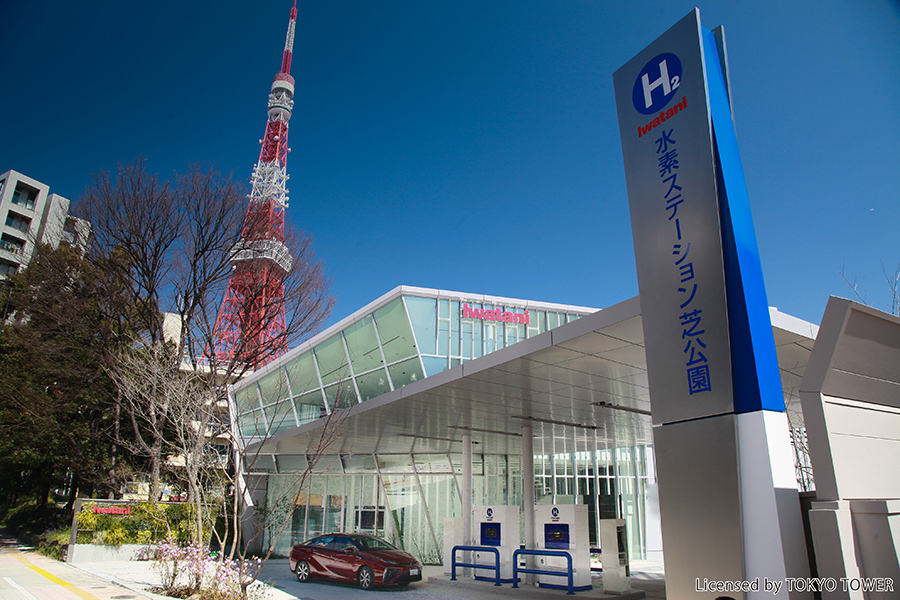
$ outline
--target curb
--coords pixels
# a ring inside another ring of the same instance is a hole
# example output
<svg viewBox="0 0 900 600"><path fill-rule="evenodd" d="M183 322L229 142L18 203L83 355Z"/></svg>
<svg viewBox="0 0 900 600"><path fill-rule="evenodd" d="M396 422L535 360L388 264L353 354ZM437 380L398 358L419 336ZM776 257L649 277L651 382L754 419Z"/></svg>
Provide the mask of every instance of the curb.
<svg viewBox="0 0 900 600"><path fill-rule="evenodd" d="M545 588L523 584L516 588L512 588L511 584L505 584L498 587L488 581L477 581L469 578L452 581L447 575L427 578L428 583L438 584L445 588L462 590L488 592L499 595L522 598L532 598L544 600L556 597L586 598L592 600L641 600L647 597L643 589L621 594L608 593L602 592L602 586L595 586L591 591L575 592L573 596L568 596L565 589Z"/></svg>

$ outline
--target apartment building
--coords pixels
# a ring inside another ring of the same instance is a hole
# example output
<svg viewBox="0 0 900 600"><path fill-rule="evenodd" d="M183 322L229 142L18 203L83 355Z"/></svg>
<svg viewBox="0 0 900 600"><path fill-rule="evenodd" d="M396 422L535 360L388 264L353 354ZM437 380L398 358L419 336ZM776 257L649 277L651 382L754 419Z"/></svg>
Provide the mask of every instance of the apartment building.
<svg viewBox="0 0 900 600"><path fill-rule="evenodd" d="M69 215L70 200L59 195L51 193L48 185L15 171L11 170L0 175L0 220L2 226L0 233L0 279L4 279L28 264L38 243L46 243L55 248L61 244L85 248L91 225L86 221Z"/></svg>

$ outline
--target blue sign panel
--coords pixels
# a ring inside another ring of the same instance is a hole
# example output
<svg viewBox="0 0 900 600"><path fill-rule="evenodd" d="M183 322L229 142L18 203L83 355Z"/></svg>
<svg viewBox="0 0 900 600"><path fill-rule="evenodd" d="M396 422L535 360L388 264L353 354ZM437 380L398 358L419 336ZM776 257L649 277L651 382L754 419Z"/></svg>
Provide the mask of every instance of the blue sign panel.
<svg viewBox="0 0 900 600"><path fill-rule="evenodd" d="M565 550L570 548L570 539L569 524L563 523L545 523L544 528L545 539L544 540L544 545L546 549L558 549Z"/></svg>
<svg viewBox="0 0 900 600"><path fill-rule="evenodd" d="M481 532L480 545L485 546L501 546L501 523L491 522L481 522Z"/></svg>
<svg viewBox="0 0 900 600"><path fill-rule="evenodd" d="M703 29L703 41L707 66L707 78L717 161L717 186L719 191L730 337L733 369L735 413L743 413L763 410L784 411L785 406L760 259L736 137L723 66L719 57L724 54L724 35L718 41L711 31Z"/></svg>

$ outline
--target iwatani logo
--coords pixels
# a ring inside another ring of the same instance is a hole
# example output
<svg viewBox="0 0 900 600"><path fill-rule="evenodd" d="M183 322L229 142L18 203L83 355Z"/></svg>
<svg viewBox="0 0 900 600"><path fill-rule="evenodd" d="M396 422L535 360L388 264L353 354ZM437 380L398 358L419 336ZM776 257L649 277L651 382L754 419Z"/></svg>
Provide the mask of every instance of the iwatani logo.
<svg viewBox="0 0 900 600"><path fill-rule="evenodd" d="M666 106L677 96L676 92L681 84L682 72L682 66L680 60L672 53L663 53L650 60L643 68L636 79L633 90L633 104L640 113L655 116L649 122L638 126L638 137L645 135L682 110L687 108L686 96L681 96L681 100L666 110Z"/></svg>
<svg viewBox="0 0 900 600"><path fill-rule="evenodd" d="M663 53L650 60L643 68L636 79L633 90L633 105L641 113L647 115L657 112L664 108L672 99L681 82L682 72L682 66L678 57L670 53Z"/></svg>

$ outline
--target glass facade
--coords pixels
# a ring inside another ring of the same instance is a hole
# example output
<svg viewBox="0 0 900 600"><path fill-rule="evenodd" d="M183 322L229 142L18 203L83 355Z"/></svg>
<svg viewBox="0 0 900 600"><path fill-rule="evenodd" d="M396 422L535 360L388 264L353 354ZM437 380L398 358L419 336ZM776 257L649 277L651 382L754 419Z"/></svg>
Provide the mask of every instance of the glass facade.
<svg viewBox="0 0 900 600"><path fill-rule="evenodd" d="M415 295L402 287L402 293L389 295L277 361L263 374L233 386L230 396L233 413L246 443L262 439L319 419L336 408L361 403L580 318L593 311L537 303L505 301L436 292ZM442 561L444 518L461 517L462 454L390 454L279 455L245 466L254 481L264 481L267 505L291 514L289 527L276 540L276 554L288 555L291 545L325 532L351 531L382 535L427 563L436 564ZM632 557L646 557L644 497L655 481L651 446L592 450L573 439L554 439L555 448L535 442L535 496L538 503L576 503L589 505L591 542L597 544L597 518L624 518L628 521ZM522 505L524 500L521 456L478 453L473 454L473 495L475 504ZM271 531L267 543L278 533ZM312 476L302 477L309 468Z"/></svg>
<svg viewBox="0 0 900 600"><path fill-rule="evenodd" d="M250 473L267 476L267 506L283 505L286 512L296 496L300 506L294 510L288 529L277 539L275 553L287 556L292 545L320 534L342 531L362 532L384 537L429 564L439 564L442 559L444 518L461 517L461 454L380 454L376 455L339 455L319 457L293 456L276 456L277 473L273 473L266 464L250 466ZM627 524L630 556L645 559L648 521L645 504L648 487L656 485L651 446L639 446L607 450L535 455L535 497L538 504L586 504L589 509L590 542L595 548L599 543L597 532L599 518L624 518ZM523 505L521 457L512 455L473 454L473 495L479 505ZM308 459L316 462L304 490L297 497Z"/></svg>
<svg viewBox="0 0 900 600"><path fill-rule="evenodd" d="M298 354L291 354L277 363L277 367L250 385L239 385L233 396L239 431L248 439L268 437L310 422L330 413L335 406L343 407L362 402L529 338L579 318L590 311L556 310L544 305L486 302L479 296L468 302L461 296L431 297L403 294L315 341Z"/></svg>

